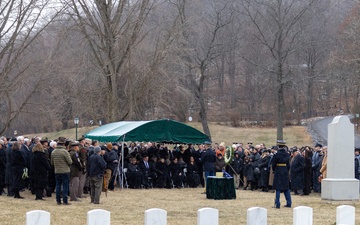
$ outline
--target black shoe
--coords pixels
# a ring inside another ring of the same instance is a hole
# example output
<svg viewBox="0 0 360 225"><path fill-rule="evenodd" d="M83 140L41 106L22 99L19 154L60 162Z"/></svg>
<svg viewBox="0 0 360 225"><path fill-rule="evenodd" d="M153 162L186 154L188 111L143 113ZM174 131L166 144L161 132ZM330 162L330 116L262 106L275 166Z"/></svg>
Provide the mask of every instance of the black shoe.
<svg viewBox="0 0 360 225"><path fill-rule="evenodd" d="M62 204L64 205L71 205L71 203L66 203L68 202L64 203Z"/></svg>
<svg viewBox="0 0 360 225"><path fill-rule="evenodd" d="M283 207L291 208L291 205L286 205Z"/></svg>
<svg viewBox="0 0 360 225"><path fill-rule="evenodd" d="M62 203L61 202L57 202L57 205L62 205Z"/></svg>
<svg viewBox="0 0 360 225"><path fill-rule="evenodd" d="M14 198L20 199L24 199L25 198L19 195L18 196L14 196Z"/></svg>

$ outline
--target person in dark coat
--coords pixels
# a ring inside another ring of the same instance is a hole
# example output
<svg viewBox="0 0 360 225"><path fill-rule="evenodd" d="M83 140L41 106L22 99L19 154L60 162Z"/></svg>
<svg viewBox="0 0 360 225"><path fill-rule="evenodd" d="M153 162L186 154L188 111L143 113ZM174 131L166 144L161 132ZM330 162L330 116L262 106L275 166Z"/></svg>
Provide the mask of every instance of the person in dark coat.
<svg viewBox="0 0 360 225"><path fill-rule="evenodd" d="M232 159L230 164L229 167L229 173L234 179L234 184L236 189L243 185L242 182L242 180L240 174L242 174L243 168L243 161L241 157L239 152L235 152L234 154L234 158Z"/></svg>
<svg viewBox="0 0 360 225"><path fill-rule="evenodd" d="M199 174L198 167L193 156L191 156L190 159L189 164L187 164L187 173L186 171L187 184L190 186L188 187L194 188L198 187L200 183L200 178Z"/></svg>
<svg viewBox="0 0 360 225"><path fill-rule="evenodd" d="M211 147L211 142L206 141L204 144L205 144L205 148L201 155L201 161L203 165L203 168L205 185L204 187L206 191L206 180L208 176L214 176L215 174L215 167L214 162L215 164L216 158L215 152ZM202 192L205 194L206 192L207 191Z"/></svg>
<svg viewBox="0 0 360 225"><path fill-rule="evenodd" d="M291 207L292 203L291 198L289 186L289 180L290 160L290 156L287 152L286 150L285 141L280 140L282 141L278 141L278 145L279 149L276 155L274 155L272 164L272 168L274 172L274 180L273 187L276 191L275 203L274 207L276 208L280 208L280 193L283 192L285 196L287 204L283 207Z"/></svg>
<svg viewBox="0 0 360 225"><path fill-rule="evenodd" d="M36 196L35 200L43 200L43 194L48 182L48 172L51 169L49 161L47 157L44 152L44 149L42 144L38 143L32 149L33 155L31 163L31 167L32 169L30 175L32 179L34 191Z"/></svg>
<svg viewBox="0 0 360 225"><path fill-rule="evenodd" d="M218 154L216 158L215 165L215 172L223 172L225 170L226 164L224 158L222 154Z"/></svg>
<svg viewBox="0 0 360 225"><path fill-rule="evenodd" d="M268 192L269 178L269 170L270 172L269 165L270 159L269 152L267 149L263 149L262 152L261 158L259 161L258 168L259 166L260 172L260 176L258 181L258 185L262 190L262 192Z"/></svg>
<svg viewBox="0 0 360 225"><path fill-rule="evenodd" d="M161 157L160 158L156 163L157 178L157 182L156 187L161 188L165 188L163 187L170 188L171 188L171 184L170 169L169 165L166 163L165 158Z"/></svg>
<svg viewBox="0 0 360 225"><path fill-rule="evenodd" d="M5 181L5 185L7 185L7 189L8 193L7 196L14 196L13 187L12 188L13 183L12 166L13 159L12 154L12 146L15 141L16 143L16 139L14 139L9 142L9 146L5 149L6 160L6 164Z"/></svg>
<svg viewBox="0 0 360 225"><path fill-rule="evenodd" d="M156 170L155 165L152 164L154 163L149 162L149 156L145 154L143 156L143 160L139 162L138 166L143 175L142 178L142 184L145 188L154 187L154 184L156 184Z"/></svg>
<svg viewBox="0 0 360 225"><path fill-rule="evenodd" d="M318 178L321 174L320 171L322 163L322 145L318 143L315 146L315 151L312 156L312 174L313 190L314 192L319 193L321 192L321 184L318 180Z"/></svg>
<svg viewBox="0 0 360 225"><path fill-rule="evenodd" d="M304 168L304 187L303 191L304 195L308 195L311 193L312 181L312 151L310 147L308 146L304 147L303 146L303 150L302 154L304 158L305 167Z"/></svg>
<svg viewBox="0 0 360 225"><path fill-rule="evenodd" d="M21 190L26 187L25 186L24 180L23 178L24 168L26 168L26 163L24 158L20 150L21 146L18 142L14 142L12 146L12 160L13 158L12 165L13 187L14 194L14 198L24 199L23 198L25 197L20 196L20 190Z"/></svg>
<svg viewBox="0 0 360 225"><path fill-rule="evenodd" d="M136 188L136 189L141 187L142 178L142 174L137 164L136 158L132 157L130 160L130 163L128 164L127 175L127 179L129 187L130 188Z"/></svg>
<svg viewBox="0 0 360 225"><path fill-rule="evenodd" d="M243 190L247 190L247 187L250 185L252 191L254 188L253 182L254 180L254 171L252 159L247 156L245 156L244 161L244 176L246 179L246 184L244 184L244 186Z"/></svg>
<svg viewBox="0 0 360 225"><path fill-rule="evenodd" d="M293 157L291 163L290 169L290 173L291 187L294 192L295 195L303 195L304 183L304 175L305 161L303 157L300 152L296 149L293 149Z"/></svg>
<svg viewBox="0 0 360 225"><path fill-rule="evenodd" d="M184 176L184 169L183 165L180 164L178 159L176 158L174 158L172 163L171 164L170 169L171 173L171 177L173 181L174 187L179 188L180 188L183 186Z"/></svg>
<svg viewBox="0 0 360 225"><path fill-rule="evenodd" d="M5 182L6 164L6 158L5 149L4 145L5 145L3 140L0 140L0 195L5 194L4 187L5 189Z"/></svg>

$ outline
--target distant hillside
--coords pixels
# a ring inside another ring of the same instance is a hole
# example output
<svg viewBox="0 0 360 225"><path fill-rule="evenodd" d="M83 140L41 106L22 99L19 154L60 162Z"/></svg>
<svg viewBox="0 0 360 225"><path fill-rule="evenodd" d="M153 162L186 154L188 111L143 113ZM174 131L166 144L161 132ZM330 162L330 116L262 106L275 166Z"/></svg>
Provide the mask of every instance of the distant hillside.
<svg viewBox="0 0 360 225"><path fill-rule="evenodd" d="M245 144L251 142L254 144L265 143L267 147L274 145L276 141L276 128L250 127L243 128L241 127L233 127L211 123L209 125L212 137L212 141L215 143L225 142L226 145L230 145L234 142L239 143L241 142ZM284 128L284 138L289 146L295 146L312 145L313 143L310 135L307 131L307 126L289 126ZM24 135L31 138L35 136L46 137L50 139L55 139L61 136L63 136L70 139L75 140L75 128L64 130L58 132L46 133L30 134ZM78 138L80 137L89 131L96 128L97 126L91 127L84 127L78 128ZM202 131L201 124L196 122L187 123L187 124L201 131Z"/></svg>

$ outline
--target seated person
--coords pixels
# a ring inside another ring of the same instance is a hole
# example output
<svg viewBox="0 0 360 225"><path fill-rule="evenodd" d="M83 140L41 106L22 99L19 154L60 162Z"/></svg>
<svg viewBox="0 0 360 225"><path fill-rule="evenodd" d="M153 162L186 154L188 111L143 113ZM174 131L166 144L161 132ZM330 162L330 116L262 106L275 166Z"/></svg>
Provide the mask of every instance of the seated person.
<svg viewBox="0 0 360 225"><path fill-rule="evenodd" d="M179 163L177 158L174 158L172 163L171 164L171 176L173 181L174 187L181 188L183 184L184 176L184 171L182 165L180 164Z"/></svg>
<svg viewBox="0 0 360 225"><path fill-rule="evenodd" d="M194 188L199 186L198 185L200 184L200 176L198 172L198 168L193 156L190 157L190 162L187 166L187 174L186 172L187 183L189 186Z"/></svg>
<svg viewBox="0 0 360 225"><path fill-rule="evenodd" d="M153 163L149 162L149 158L147 154L143 155L143 159L144 160L140 161L139 165L138 165L143 175L142 178L142 185L146 188L153 187L156 179L156 174L155 165L154 167Z"/></svg>
<svg viewBox="0 0 360 225"><path fill-rule="evenodd" d="M133 158L130 158L130 162L128 165L128 167L127 174L126 174L129 187L130 188L140 188L141 186L142 178L142 174L137 164L136 158L135 157L131 157Z"/></svg>
<svg viewBox="0 0 360 225"><path fill-rule="evenodd" d="M160 158L156 164L157 174L157 182L156 187L161 188L165 188L163 187L170 188L171 188L170 168L168 164L166 162L164 158Z"/></svg>

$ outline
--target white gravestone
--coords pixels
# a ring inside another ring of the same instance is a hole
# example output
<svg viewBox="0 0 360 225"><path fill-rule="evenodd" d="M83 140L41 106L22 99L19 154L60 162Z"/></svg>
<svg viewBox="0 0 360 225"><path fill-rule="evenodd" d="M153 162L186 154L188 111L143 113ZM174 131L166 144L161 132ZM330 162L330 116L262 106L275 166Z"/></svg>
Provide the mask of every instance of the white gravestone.
<svg viewBox="0 0 360 225"><path fill-rule="evenodd" d="M157 208L153 208L145 211L145 220L144 224L147 225L166 225L167 223L167 211L166 211L162 209Z"/></svg>
<svg viewBox="0 0 360 225"><path fill-rule="evenodd" d="M313 225L313 209L310 207L302 206L298 206L300 207L295 207L293 211L293 225Z"/></svg>
<svg viewBox="0 0 360 225"><path fill-rule="evenodd" d="M50 225L50 213L46 211L40 210L32 210L34 211L27 212L26 215L26 225Z"/></svg>
<svg viewBox="0 0 360 225"><path fill-rule="evenodd" d="M199 209L197 215L197 225L218 225L219 216L219 212L217 209L211 208L201 208L203 209Z"/></svg>
<svg viewBox="0 0 360 225"><path fill-rule="evenodd" d="M252 207L247 210L247 225L267 225L267 209L259 207Z"/></svg>
<svg viewBox="0 0 360 225"><path fill-rule="evenodd" d="M343 206L338 206L336 210L336 224L356 225L355 224L355 207L347 205L341 205Z"/></svg>
<svg viewBox="0 0 360 225"><path fill-rule="evenodd" d="M354 178L354 125L352 124L347 116L336 116L328 126L328 145L327 168L327 178L322 180L321 187L321 198L327 200L359 200L359 180Z"/></svg>
<svg viewBox="0 0 360 225"><path fill-rule="evenodd" d="M110 225L110 212L106 210L100 209L93 209L95 210L88 211L87 214L87 225Z"/></svg>

